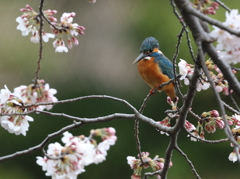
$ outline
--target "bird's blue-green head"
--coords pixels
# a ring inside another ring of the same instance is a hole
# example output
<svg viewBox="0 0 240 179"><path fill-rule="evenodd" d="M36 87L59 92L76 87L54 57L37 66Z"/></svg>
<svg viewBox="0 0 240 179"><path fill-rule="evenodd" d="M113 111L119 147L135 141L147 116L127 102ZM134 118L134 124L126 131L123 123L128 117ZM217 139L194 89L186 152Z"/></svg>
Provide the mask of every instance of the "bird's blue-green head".
<svg viewBox="0 0 240 179"><path fill-rule="evenodd" d="M136 63L145 58L151 54L155 48L159 49L159 44L157 40L153 37L147 37L142 43L140 49L140 54L135 60L133 63L133 64Z"/></svg>
<svg viewBox="0 0 240 179"><path fill-rule="evenodd" d="M140 52L143 53L151 53L154 49L155 48L159 48L159 44L157 40L153 37L149 37L145 39L142 43L140 48Z"/></svg>

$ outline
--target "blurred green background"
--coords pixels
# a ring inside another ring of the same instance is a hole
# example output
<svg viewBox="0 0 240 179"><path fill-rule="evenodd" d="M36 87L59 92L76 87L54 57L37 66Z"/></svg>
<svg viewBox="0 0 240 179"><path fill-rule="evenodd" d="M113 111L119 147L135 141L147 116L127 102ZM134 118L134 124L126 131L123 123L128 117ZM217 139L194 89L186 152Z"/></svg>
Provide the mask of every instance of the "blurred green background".
<svg viewBox="0 0 240 179"><path fill-rule="evenodd" d="M133 60L138 56L140 45L143 39L149 36L154 36L159 40L161 49L170 60L174 56L177 39L177 34L181 31L181 26L172 12L172 8L169 1L149 0L97 0L96 4L91 4L84 0L73 1L65 0L50 0L45 2L44 9L56 9L59 13L55 16L59 19L63 12L76 12L75 22L85 27L85 35L78 36L79 46L75 46L67 53L55 53L52 43L44 43L43 59L41 65L40 78L45 80L53 88L58 90L56 97L60 100L87 95L100 94L105 94L125 99L138 109L149 91L149 87L144 82L138 73L136 65L132 65ZM1 25L0 56L0 83L1 89L6 84L11 91L17 86L30 84L34 77L37 64L39 44L30 43L30 36L25 37L21 36L21 32L16 30L17 25L15 18L23 14L18 10L28 4L37 10L40 1L20 0L0 0ZM102 179L121 179L130 178L132 171L127 163L126 156L137 156L133 129L134 121L120 119L109 122L98 124L90 124L71 131L75 135L84 134L88 136L90 129L112 126L116 129L118 140L108 153L107 160L100 164L86 167L86 172L77 177L83 179L95 178ZM214 145L192 142L186 137L186 133L182 131L178 140L179 145L192 161L202 178L207 179L223 179L227 178L236 179L240 176L239 164L228 161L228 154L233 151L228 142ZM32 116L35 122L31 122L27 136L15 136L0 127L0 152L2 156L31 147L40 143L48 134L56 131L73 122L69 119L39 114ZM102 100L94 99L55 106L52 111L64 113L81 117L97 117L117 112L132 113L125 105L108 100ZM36 156L42 155L41 150L33 153L5 161L0 163L0 179L38 179L47 178L41 167L36 164ZM168 142L168 136L160 135L155 129L145 123L140 123L140 137L143 151L148 151L153 158L156 154L163 158ZM160 93L152 97L143 114L158 121L165 117L164 111L170 107L166 102L166 93ZM194 178L189 166L182 156L174 150L172 161L174 166L169 170L168 178L189 179ZM200 115L202 111L217 109L212 91L208 90L197 94L193 106L193 110ZM183 38L179 57L191 62L185 38ZM213 135L205 135L209 139L218 139L224 137L224 132L220 131ZM231 8L239 7L240 2L233 0L224 1ZM225 19L225 11L220 9L215 17L221 20ZM188 119L196 125L195 121L190 115ZM60 141L60 137L52 141ZM185 87L182 92L187 92ZM43 29L48 30L47 26Z"/></svg>

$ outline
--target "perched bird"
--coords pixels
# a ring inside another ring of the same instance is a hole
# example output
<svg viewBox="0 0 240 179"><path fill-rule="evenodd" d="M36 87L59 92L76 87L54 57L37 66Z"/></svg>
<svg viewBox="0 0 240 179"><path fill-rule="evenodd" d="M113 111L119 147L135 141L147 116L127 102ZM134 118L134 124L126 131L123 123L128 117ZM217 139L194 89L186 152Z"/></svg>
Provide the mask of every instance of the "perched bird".
<svg viewBox="0 0 240 179"><path fill-rule="evenodd" d="M140 54L135 60L132 64L138 63L138 70L143 80L153 89L149 91L152 93L154 88L156 88L163 83L167 83L170 79L174 78L173 65L171 61L166 57L163 54L159 49L159 44L157 40L153 37L147 37L142 43L140 49ZM159 91L165 91L167 95L171 98L171 100L175 102L176 100L176 95L173 81L169 84L164 86L160 89L158 88Z"/></svg>

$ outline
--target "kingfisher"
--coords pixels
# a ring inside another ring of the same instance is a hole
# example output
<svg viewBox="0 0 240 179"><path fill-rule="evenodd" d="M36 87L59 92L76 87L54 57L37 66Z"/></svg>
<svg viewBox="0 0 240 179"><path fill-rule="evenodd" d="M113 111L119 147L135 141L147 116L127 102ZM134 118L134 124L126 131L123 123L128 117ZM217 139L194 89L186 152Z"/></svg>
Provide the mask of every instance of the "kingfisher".
<svg viewBox="0 0 240 179"><path fill-rule="evenodd" d="M157 88L159 92L160 91L165 91L166 93L171 99L174 103L177 100L173 81L169 84L164 86L160 89L159 86L163 83L169 82L170 79L174 78L173 65L171 61L166 57L164 55L160 50L158 41L153 37L147 37L142 43L140 49L140 55L134 60L133 64L138 63L138 70L140 74L143 79L152 89L150 90L150 94L153 94L154 89Z"/></svg>

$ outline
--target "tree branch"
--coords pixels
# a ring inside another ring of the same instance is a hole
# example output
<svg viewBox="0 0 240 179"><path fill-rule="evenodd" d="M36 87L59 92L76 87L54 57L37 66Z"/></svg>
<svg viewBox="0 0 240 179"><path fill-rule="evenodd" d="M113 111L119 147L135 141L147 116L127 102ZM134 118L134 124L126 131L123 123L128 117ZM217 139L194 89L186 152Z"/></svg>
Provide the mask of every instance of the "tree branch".
<svg viewBox="0 0 240 179"><path fill-rule="evenodd" d="M83 123L79 122L75 122L77 123L74 123L63 128L58 131L48 135L41 143L35 146L28 149L16 152L12 154L1 157L0 156L0 161L3 161L9 159L14 158L18 156L25 155L33 152L37 150L41 150L51 139L55 138L55 137L60 135L66 131L76 128L77 128L83 125Z"/></svg>
<svg viewBox="0 0 240 179"><path fill-rule="evenodd" d="M191 159L190 161L188 157L177 145L175 147L176 151L177 151L185 158L187 162L190 166L193 174L195 175L197 179L200 179L201 178L197 172L197 171L194 166L192 162L191 163Z"/></svg>

